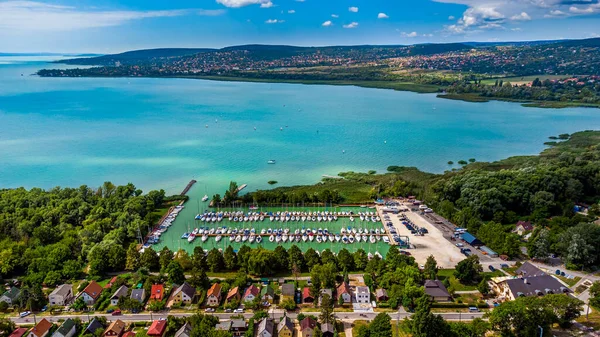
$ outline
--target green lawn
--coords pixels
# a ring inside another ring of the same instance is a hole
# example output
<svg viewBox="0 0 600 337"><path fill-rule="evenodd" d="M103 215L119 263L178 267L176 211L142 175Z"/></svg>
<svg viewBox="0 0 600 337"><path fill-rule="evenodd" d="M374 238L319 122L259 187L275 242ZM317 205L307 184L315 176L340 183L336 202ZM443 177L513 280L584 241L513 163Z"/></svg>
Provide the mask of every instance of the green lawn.
<svg viewBox="0 0 600 337"><path fill-rule="evenodd" d="M554 276L556 276L561 280L566 283L569 287L573 287L578 282L581 280L581 277L579 277L569 278L557 275Z"/></svg>
<svg viewBox="0 0 600 337"><path fill-rule="evenodd" d="M454 269L440 269L438 272L438 279L442 281L446 279L448 279L450 286L451 287L456 291L466 291L477 290L477 285L468 285L462 284L459 280L455 278L454 273Z"/></svg>
<svg viewBox="0 0 600 337"><path fill-rule="evenodd" d="M573 76L569 75L534 75L532 76L520 76L500 78L495 78L483 80L480 82L483 84L490 85L494 85L497 80L501 80L505 82L509 82L512 84L522 84L531 82L538 78L543 82L545 79L554 80L569 78Z"/></svg>

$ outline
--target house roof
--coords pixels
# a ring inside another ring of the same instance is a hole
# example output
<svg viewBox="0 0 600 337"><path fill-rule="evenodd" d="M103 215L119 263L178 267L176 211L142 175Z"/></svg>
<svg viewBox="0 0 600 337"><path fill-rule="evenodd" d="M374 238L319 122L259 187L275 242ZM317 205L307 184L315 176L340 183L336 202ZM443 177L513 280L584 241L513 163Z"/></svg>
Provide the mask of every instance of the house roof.
<svg viewBox="0 0 600 337"><path fill-rule="evenodd" d="M85 293L94 299L97 299L100 295L103 289L101 285L100 285L96 282L92 280L86 287L83 291L83 293Z"/></svg>
<svg viewBox="0 0 600 337"><path fill-rule="evenodd" d="M322 290L320 292L321 296L325 294L329 295L331 298L333 293L332 290L333 289L327 288L324 289L320 289Z"/></svg>
<svg viewBox="0 0 600 337"><path fill-rule="evenodd" d="M300 329L301 331L305 331L307 329L313 329L315 328L317 324L315 320L310 317L305 317L300 323Z"/></svg>
<svg viewBox="0 0 600 337"><path fill-rule="evenodd" d="M325 323L321 325L321 331L324 332L329 332L333 333L335 332L334 327L332 323Z"/></svg>
<svg viewBox="0 0 600 337"><path fill-rule="evenodd" d="M44 318L30 331L33 333L37 336L41 336L48 332L53 325L53 324Z"/></svg>
<svg viewBox="0 0 600 337"><path fill-rule="evenodd" d="M128 291L128 287L124 285L123 285L117 289L111 298L112 299L118 299L118 298L127 296Z"/></svg>
<svg viewBox="0 0 600 337"><path fill-rule="evenodd" d="M426 294L433 297L450 297L450 295L447 290L446 288L441 281L437 280L426 280L425 283L425 289L424 289Z"/></svg>
<svg viewBox="0 0 600 337"><path fill-rule="evenodd" d="M521 226L524 230L529 231L533 230L533 226L530 221L518 221L516 225L516 227L517 227Z"/></svg>
<svg viewBox="0 0 600 337"><path fill-rule="evenodd" d="M247 328L247 325L245 320L243 319L235 319L231 321L232 325L230 326L233 328Z"/></svg>
<svg viewBox="0 0 600 337"><path fill-rule="evenodd" d="M189 337L191 334L192 326L187 322L176 332L174 337Z"/></svg>
<svg viewBox="0 0 600 337"><path fill-rule="evenodd" d="M164 285L160 284L159 284L152 285L150 298L153 299L162 300L162 299L164 295Z"/></svg>
<svg viewBox="0 0 600 337"><path fill-rule="evenodd" d="M117 276L115 276L103 287L106 289L111 288L117 280Z"/></svg>
<svg viewBox="0 0 600 337"><path fill-rule="evenodd" d="M365 286L357 286L356 289L356 293L359 294L369 294L370 292L369 288Z"/></svg>
<svg viewBox="0 0 600 337"><path fill-rule="evenodd" d="M121 334L125 328L125 324L124 322L120 320L115 320L117 321L112 322L106 330L104 334L106 334L106 332L111 331L118 335L122 335Z"/></svg>
<svg viewBox="0 0 600 337"><path fill-rule="evenodd" d="M51 296L57 295L61 296L65 297L64 296L68 295L69 292L72 292L72 285L68 284L62 284L53 290L50 295Z"/></svg>
<svg viewBox="0 0 600 337"><path fill-rule="evenodd" d="M220 297L221 291L221 287L219 283L214 283L207 292L207 297L211 296Z"/></svg>
<svg viewBox="0 0 600 337"><path fill-rule="evenodd" d="M254 285L252 285L246 289L244 294L244 298L248 297L250 295L256 296L259 295L259 289Z"/></svg>
<svg viewBox="0 0 600 337"><path fill-rule="evenodd" d="M85 332L89 332L93 334L94 334L95 331L99 329L104 329L104 327L100 321L95 318L88 324L88 325L85 330Z"/></svg>
<svg viewBox="0 0 600 337"><path fill-rule="evenodd" d="M68 318L69 319L65 320L62 324L57 330L62 336L66 336L69 332L75 326L75 322L72 319Z"/></svg>
<svg viewBox="0 0 600 337"><path fill-rule="evenodd" d="M349 284L345 282L342 282L337 288L337 295L339 296L345 293L351 294Z"/></svg>
<svg viewBox="0 0 600 337"><path fill-rule="evenodd" d="M235 288L230 289L227 295L226 299L229 300L233 297L239 295L239 287L235 287Z"/></svg>
<svg viewBox="0 0 600 337"><path fill-rule="evenodd" d="M376 290L376 297L379 298L384 297L388 297L387 291L385 289L381 288L377 289Z"/></svg>
<svg viewBox="0 0 600 337"><path fill-rule="evenodd" d="M125 333L121 336L124 337L132 337L136 335L136 333L132 331L129 331Z"/></svg>
<svg viewBox="0 0 600 337"><path fill-rule="evenodd" d="M20 291L19 289L15 287L11 287L10 289L5 292L4 292L2 296L5 296L11 299L11 301L12 301L16 300L20 293Z"/></svg>
<svg viewBox="0 0 600 337"><path fill-rule="evenodd" d="M274 324L272 320L267 318L263 318L260 322L258 326L257 333L260 335L265 331L269 332L273 336Z"/></svg>
<svg viewBox="0 0 600 337"><path fill-rule="evenodd" d="M175 294L182 292L188 296L188 297L192 298L195 296L196 290L195 288L190 285L186 282L185 282L180 286L179 286L175 292Z"/></svg>
<svg viewBox="0 0 600 337"><path fill-rule="evenodd" d="M294 296L295 290L295 288L293 284L289 283L284 283L281 287L282 292L282 296Z"/></svg>
<svg viewBox="0 0 600 337"><path fill-rule="evenodd" d="M518 275L522 275L524 277L531 277L542 276L547 275L547 274L532 264L528 262L524 262L516 271L517 276Z"/></svg>
<svg viewBox="0 0 600 337"><path fill-rule="evenodd" d="M148 336L162 336L166 328L167 322L167 320L157 320L153 321L147 332Z"/></svg>
<svg viewBox="0 0 600 337"><path fill-rule="evenodd" d="M262 287L260 292L261 296L263 296L268 295L272 297L274 296L274 292L273 288L267 285L267 286Z"/></svg>
<svg viewBox="0 0 600 337"><path fill-rule="evenodd" d="M504 281L507 285L512 293L514 297L523 296L534 296L548 294L552 293L556 294L565 293L571 293L570 289L566 287L552 276L550 275L542 275L540 276L530 277L524 278L508 279Z"/></svg>
<svg viewBox="0 0 600 337"><path fill-rule="evenodd" d="M306 287L304 287L302 293L302 298L303 300L309 298L314 299L312 295L310 293L310 288Z"/></svg>
<svg viewBox="0 0 600 337"><path fill-rule="evenodd" d="M281 332L286 326L288 330L292 332L294 331L294 325L290 318L286 316L284 316L277 326L277 331L280 332Z"/></svg>
<svg viewBox="0 0 600 337"><path fill-rule="evenodd" d="M141 288L143 289L132 289L131 294L131 298L136 300L143 301L145 296L145 289Z"/></svg>
<svg viewBox="0 0 600 337"><path fill-rule="evenodd" d="M21 337L30 329L24 328L18 328L12 332L9 336L10 337Z"/></svg>
<svg viewBox="0 0 600 337"><path fill-rule="evenodd" d="M473 245L474 244L481 244L481 241L471 234L467 232L466 232L461 235L461 236L463 240L469 244Z"/></svg>
<svg viewBox="0 0 600 337"><path fill-rule="evenodd" d="M232 321L226 321L218 323L215 327L216 330L227 331L229 331L230 330L232 325Z"/></svg>

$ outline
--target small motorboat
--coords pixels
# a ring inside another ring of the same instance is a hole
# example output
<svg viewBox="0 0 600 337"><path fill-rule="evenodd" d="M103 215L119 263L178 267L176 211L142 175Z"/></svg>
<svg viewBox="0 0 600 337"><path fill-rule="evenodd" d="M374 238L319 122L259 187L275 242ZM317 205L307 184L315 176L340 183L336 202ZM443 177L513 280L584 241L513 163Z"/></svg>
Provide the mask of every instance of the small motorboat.
<svg viewBox="0 0 600 337"><path fill-rule="evenodd" d="M275 241L275 236L274 235L270 235L269 237L269 241L271 242Z"/></svg>

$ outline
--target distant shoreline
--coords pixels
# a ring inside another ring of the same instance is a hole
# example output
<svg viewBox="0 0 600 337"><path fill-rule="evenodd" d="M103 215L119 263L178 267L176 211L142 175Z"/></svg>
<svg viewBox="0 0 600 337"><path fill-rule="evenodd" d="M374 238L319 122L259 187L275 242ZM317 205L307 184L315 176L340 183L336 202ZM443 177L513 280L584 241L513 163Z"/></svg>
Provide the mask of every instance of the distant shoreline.
<svg viewBox="0 0 600 337"><path fill-rule="evenodd" d="M590 104L574 102L543 101L527 100L493 97L485 97L473 94L448 94L442 93L443 87L434 85L420 84L409 82L375 81L314 80L272 79L255 78L224 76L140 76L136 77L128 76L79 76L87 78L144 78L167 79L187 79L229 82L268 83L300 84L307 85L355 86L364 88L381 89L410 92L421 94L433 94L437 93L438 98L457 100L473 103L486 103L492 101L500 101L518 103L525 107L546 108L556 109L580 107L581 108L600 108L600 104ZM41 77L45 77L64 78L62 77L77 78L74 76L42 76L35 74Z"/></svg>

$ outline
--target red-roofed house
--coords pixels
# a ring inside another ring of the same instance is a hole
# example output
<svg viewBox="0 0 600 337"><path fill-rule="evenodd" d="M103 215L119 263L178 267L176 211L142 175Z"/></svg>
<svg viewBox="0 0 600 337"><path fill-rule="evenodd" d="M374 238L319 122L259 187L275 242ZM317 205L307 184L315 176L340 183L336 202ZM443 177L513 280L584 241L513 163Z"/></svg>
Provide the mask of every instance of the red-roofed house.
<svg viewBox="0 0 600 337"><path fill-rule="evenodd" d="M94 281L91 281L82 292L80 295L84 300L87 305L93 305L100 296L103 289L101 285Z"/></svg>
<svg viewBox="0 0 600 337"><path fill-rule="evenodd" d="M150 300L155 300L160 301L163 299L164 295L164 285L160 284L154 284L156 285L152 285L151 289Z"/></svg>
<svg viewBox="0 0 600 337"><path fill-rule="evenodd" d="M302 302L305 303L312 303L314 302L314 298L310 293L310 288L308 287L304 287L302 293Z"/></svg>
<svg viewBox="0 0 600 337"><path fill-rule="evenodd" d="M125 333L125 335L124 333L122 337L133 337L137 334L136 333L132 331L129 331Z"/></svg>
<svg viewBox="0 0 600 337"><path fill-rule="evenodd" d="M49 332L53 325L54 324L50 322L44 318L29 332L27 336L30 337L45 337Z"/></svg>
<svg viewBox="0 0 600 337"><path fill-rule="evenodd" d="M104 287L104 289L108 289L112 287L116 282L117 280L117 276L114 276Z"/></svg>
<svg viewBox="0 0 600 337"><path fill-rule="evenodd" d="M252 302L260 294L260 290L254 285L251 285L251 286L247 288L244 294L243 298L243 302Z"/></svg>
<svg viewBox="0 0 600 337"><path fill-rule="evenodd" d="M336 293L337 299L339 299L340 295L343 299L343 303L351 303L352 301L352 294L349 286L348 283L344 282L338 286Z"/></svg>
<svg viewBox="0 0 600 337"><path fill-rule="evenodd" d="M164 335L166 328L167 324L167 320L162 319L164 320L157 320L153 321L147 332L148 337L149 336L156 337L161 337Z"/></svg>
<svg viewBox="0 0 600 337"><path fill-rule="evenodd" d="M522 235L521 236L526 232L532 231L534 228L530 221L518 221L515 228L515 231L518 235Z"/></svg>
<svg viewBox="0 0 600 337"><path fill-rule="evenodd" d="M25 335L25 333L29 330L26 328L18 328L12 332L9 336L10 337L21 337Z"/></svg>

